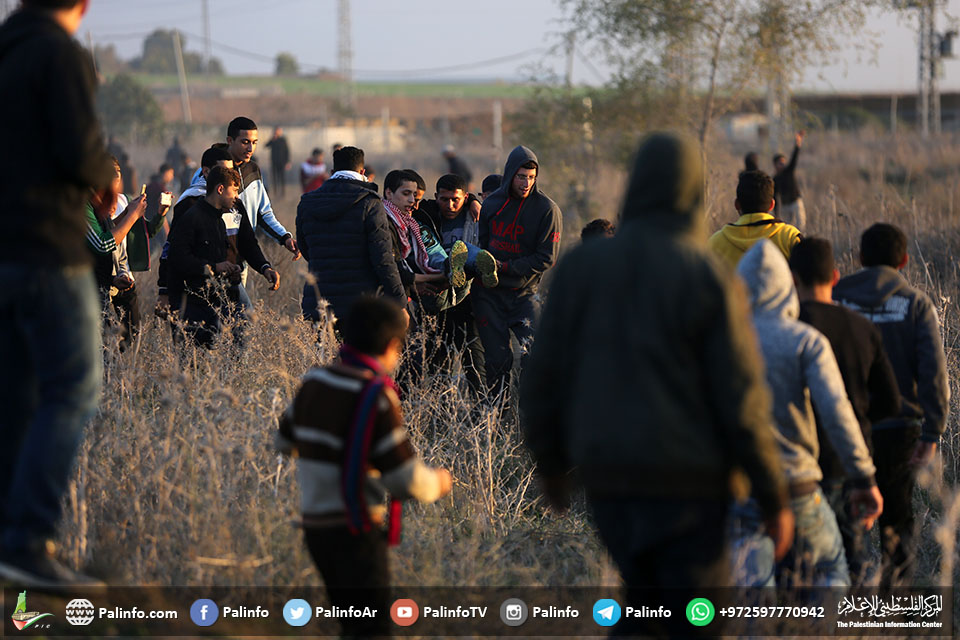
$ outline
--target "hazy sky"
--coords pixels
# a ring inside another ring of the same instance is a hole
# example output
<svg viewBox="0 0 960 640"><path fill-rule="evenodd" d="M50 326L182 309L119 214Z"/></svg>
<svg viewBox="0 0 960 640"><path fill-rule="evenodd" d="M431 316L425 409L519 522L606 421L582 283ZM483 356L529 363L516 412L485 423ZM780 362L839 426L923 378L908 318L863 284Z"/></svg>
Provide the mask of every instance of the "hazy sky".
<svg viewBox="0 0 960 640"><path fill-rule="evenodd" d="M557 42L556 33L562 30L562 12L556 0L486 0L478 3L455 0L352 0L354 64L357 79L518 79L524 77L523 64L541 60L561 74L564 66L562 54L549 54L545 51ZM229 73L272 73L275 53L289 50L305 68L312 65L337 68L337 0L210 0L212 53L223 61ZM858 34L857 41L878 40L882 45L875 55L844 51L838 64L825 69L808 70L803 86L826 91L911 90L916 86L917 66L915 16L901 17L889 13L872 17L864 34ZM97 43L114 43L125 59L140 53L143 35L158 27L176 27L187 34L202 34L201 0L93 0L80 34L84 39L88 30ZM574 82L597 84L609 73L603 61L583 52L575 60ZM946 90L960 90L960 60L947 60L941 86ZM187 49L197 51L203 46L200 38L187 36ZM960 14L960 0L950 0L947 13ZM937 24L942 31L951 21L941 12ZM241 49L249 55L240 55L220 45Z"/></svg>

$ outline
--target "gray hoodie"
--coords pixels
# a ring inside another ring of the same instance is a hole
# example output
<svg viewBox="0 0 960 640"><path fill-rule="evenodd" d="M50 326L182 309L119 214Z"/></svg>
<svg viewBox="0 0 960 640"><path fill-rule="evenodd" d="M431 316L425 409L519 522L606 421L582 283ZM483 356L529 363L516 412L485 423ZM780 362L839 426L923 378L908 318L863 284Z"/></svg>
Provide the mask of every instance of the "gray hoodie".
<svg viewBox="0 0 960 640"><path fill-rule="evenodd" d="M867 268L842 279L834 289L834 299L844 306L863 314L877 326L882 334L884 346L895 373L902 398L901 417L874 423L874 429L906 426L922 421L923 428L922 439L931 442L938 442L945 429L949 406L949 390L947 369L936 310L928 296L911 287L900 272L890 266L877 266Z"/></svg>
<svg viewBox="0 0 960 640"><path fill-rule="evenodd" d="M766 376L774 398L774 416L778 431L776 436L789 485L821 481L822 473L818 464L819 448L814 408L821 419L823 427L849 478L860 488L873 485L875 469L853 410L846 395L844 383L829 341L816 329L797 320L800 308L789 267L780 250L768 240L761 240L745 254L737 269L747 285L756 329L766 365Z"/></svg>

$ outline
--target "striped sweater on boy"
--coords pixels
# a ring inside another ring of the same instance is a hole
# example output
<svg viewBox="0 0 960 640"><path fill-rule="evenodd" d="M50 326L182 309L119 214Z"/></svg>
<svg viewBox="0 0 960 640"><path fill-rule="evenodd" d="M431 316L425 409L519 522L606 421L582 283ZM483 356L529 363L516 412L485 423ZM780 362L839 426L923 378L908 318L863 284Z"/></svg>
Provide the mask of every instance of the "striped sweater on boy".
<svg viewBox="0 0 960 640"><path fill-rule="evenodd" d="M306 527L343 526L347 524L341 481L345 442L365 384L373 377L371 372L338 363L328 367L311 369L305 376L294 400L280 420L277 442L280 451L297 454L297 476L301 491L301 506ZM385 498L389 495L396 499L415 499L428 504L440 498L440 480L436 471L426 466L417 456L404 428L399 400L393 389L384 386L375 401L376 415L373 422L365 487L365 497L371 521L382 524L386 514Z"/></svg>

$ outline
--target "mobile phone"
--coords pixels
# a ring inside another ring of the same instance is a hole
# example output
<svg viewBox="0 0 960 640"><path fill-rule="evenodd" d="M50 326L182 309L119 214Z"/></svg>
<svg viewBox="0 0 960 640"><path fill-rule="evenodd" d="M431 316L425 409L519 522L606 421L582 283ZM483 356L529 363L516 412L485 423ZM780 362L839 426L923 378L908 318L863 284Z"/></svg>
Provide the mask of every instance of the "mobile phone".
<svg viewBox="0 0 960 640"><path fill-rule="evenodd" d="M172 198L173 194L169 192L162 192L160 196L160 206L170 206L172 203Z"/></svg>
<svg viewBox="0 0 960 640"><path fill-rule="evenodd" d="M145 183L143 184L142 185L140 195L144 197L145 193L147 185Z"/></svg>

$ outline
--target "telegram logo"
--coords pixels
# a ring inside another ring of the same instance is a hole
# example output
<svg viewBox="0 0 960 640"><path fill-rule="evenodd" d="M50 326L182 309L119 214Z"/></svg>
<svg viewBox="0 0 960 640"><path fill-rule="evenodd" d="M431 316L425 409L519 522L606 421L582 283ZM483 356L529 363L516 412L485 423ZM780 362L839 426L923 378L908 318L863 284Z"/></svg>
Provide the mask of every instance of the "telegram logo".
<svg viewBox="0 0 960 640"><path fill-rule="evenodd" d="M599 626L609 627L614 625L620 620L622 612L619 604L614 599L600 599L593 605L593 614L594 620Z"/></svg>

